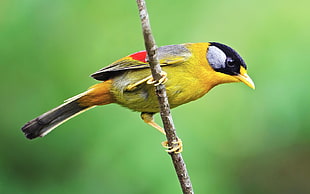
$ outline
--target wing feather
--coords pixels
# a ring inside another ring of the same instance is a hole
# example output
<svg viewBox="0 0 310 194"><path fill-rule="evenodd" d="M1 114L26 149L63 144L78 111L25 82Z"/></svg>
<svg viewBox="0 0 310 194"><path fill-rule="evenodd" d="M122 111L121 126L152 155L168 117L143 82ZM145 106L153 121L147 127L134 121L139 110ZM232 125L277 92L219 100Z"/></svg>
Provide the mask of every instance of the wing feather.
<svg viewBox="0 0 310 194"><path fill-rule="evenodd" d="M103 68L96 72L91 75L93 78L98 80L103 81L107 80L114 76L127 70L132 70L136 69L149 68L149 64L147 61L146 51L141 51L125 57L117 61L116 61L108 66ZM181 45L171 45L160 47L158 49L158 55L160 62L161 66L169 65L174 64L180 64L188 59L191 55L190 51L185 47L187 46L183 44Z"/></svg>

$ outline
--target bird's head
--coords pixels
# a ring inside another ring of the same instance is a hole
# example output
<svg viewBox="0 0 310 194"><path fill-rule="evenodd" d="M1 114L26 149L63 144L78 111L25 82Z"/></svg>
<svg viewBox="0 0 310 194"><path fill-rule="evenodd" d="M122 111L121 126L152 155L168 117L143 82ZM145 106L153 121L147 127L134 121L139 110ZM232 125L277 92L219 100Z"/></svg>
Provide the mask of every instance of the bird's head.
<svg viewBox="0 0 310 194"><path fill-rule="evenodd" d="M254 89L255 89L255 87L254 83L251 78L247 75L247 67L245 63L241 57L236 51L229 47L223 44L214 42L210 42L207 53L207 58L208 62L213 69L217 72L229 75L225 77L227 77L227 81L223 81L226 82L242 82L246 84L248 86Z"/></svg>

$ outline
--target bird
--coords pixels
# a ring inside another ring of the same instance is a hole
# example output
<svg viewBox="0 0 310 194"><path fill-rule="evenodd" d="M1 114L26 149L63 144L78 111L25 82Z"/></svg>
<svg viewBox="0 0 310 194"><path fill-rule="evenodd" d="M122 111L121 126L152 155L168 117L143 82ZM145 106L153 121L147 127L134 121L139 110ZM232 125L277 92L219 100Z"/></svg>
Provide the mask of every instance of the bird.
<svg viewBox="0 0 310 194"><path fill-rule="evenodd" d="M214 87L222 83L242 82L251 88L255 89L254 83L247 73L247 65L239 54L232 48L224 44L217 42L201 42L199 43L188 43L162 46L158 48L158 57L160 65L162 69L162 77L158 83L155 83L152 77L148 61L147 51L140 51L122 58L92 74L91 77L101 82L90 87L84 92L66 100L63 104L47 112L28 122L22 127L22 131L28 139L32 139L45 136L51 131L66 121L85 111L97 106L115 103L140 113L143 121L165 134L164 129L154 121L153 115L161 111L154 88L154 84L164 83L166 88L169 104L172 109L186 103L199 99L207 93Z"/></svg>

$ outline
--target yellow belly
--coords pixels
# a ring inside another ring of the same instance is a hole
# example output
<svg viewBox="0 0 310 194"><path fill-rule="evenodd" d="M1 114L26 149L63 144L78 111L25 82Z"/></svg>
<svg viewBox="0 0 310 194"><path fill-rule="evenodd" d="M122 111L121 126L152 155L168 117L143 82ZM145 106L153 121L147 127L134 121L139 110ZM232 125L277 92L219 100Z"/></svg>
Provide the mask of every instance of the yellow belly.
<svg viewBox="0 0 310 194"><path fill-rule="evenodd" d="M126 91L126 87L130 84L135 83L150 75L150 69L143 69L139 70L134 70L128 71L123 74L113 78L113 82L111 91L114 96L116 103L126 107L135 111L144 112L159 112L159 106L157 96L156 97L154 86L146 83L141 84L131 91ZM168 80L165 84L169 102L170 106L173 108L183 104L197 99L201 97L209 91L213 86L204 84L200 77L201 70L198 75L191 68L186 65L182 64L182 66L173 66L175 65L168 66L164 66L163 69L168 75Z"/></svg>

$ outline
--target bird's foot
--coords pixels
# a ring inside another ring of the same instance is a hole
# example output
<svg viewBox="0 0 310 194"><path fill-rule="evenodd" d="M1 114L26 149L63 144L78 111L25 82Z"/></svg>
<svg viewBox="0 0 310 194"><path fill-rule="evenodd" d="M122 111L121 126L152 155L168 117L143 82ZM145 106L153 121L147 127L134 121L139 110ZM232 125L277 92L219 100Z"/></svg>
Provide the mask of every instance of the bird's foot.
<svg viewBox="0 0 310 194"><path fill-rule="evenodd" d="M174 145L170 146L168 145L168 141L165 141L161 143L163 147L167 148L166 152L171 153L181 153L183 150L183 144L181 139L178 139L178 140L171 143Z"/></svg>
<svg viewBox="0 0 310 194"><path fill-rule="evenodd" d="M161 74L161 78L157 81L154 80L152 76L149 80L148 78L147 84L154 84L154 86L158 86L158 85L166 83L168 79L167 77L167 73L164 71L163 71L159 74Z"/></svg>
<svg viewBox="0 0 310 194"><path fill-rule="evenodd" d="M167 82L168 78L167 77L167 73L163 71L161 73L161 78L157 81L154 80L151 74L150 76L149 76L134 83L128 85L125 89L125 90L131 92L129 91L134 91L138 86L146 82L148 84L154 84L154 86L158 86L159 84L163 84Z"/></svg>

